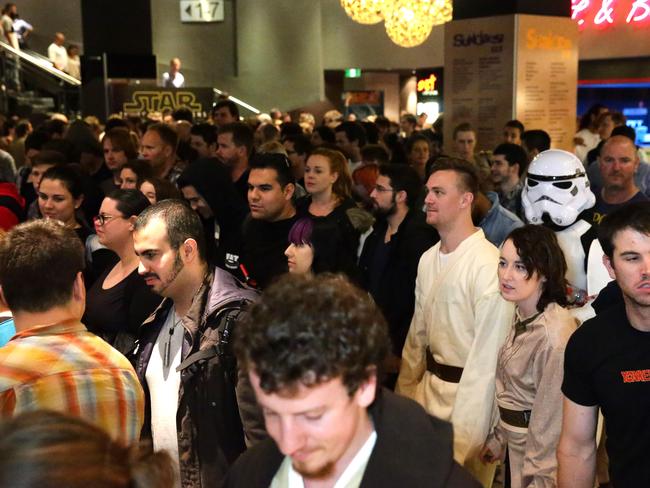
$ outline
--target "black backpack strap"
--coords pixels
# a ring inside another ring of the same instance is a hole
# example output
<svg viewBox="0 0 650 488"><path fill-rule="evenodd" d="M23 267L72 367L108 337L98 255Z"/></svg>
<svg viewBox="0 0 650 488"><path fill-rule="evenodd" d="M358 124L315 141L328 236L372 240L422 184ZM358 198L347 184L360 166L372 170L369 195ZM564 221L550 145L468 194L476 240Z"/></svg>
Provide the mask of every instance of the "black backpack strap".
<svg viewBox="0 0 650 488"><path fill-rule="evenodd" d="M221 309L206 320L206 327L217 329L219 339L217 344L190 354L175 370L181 372L189 368L198 363L207 361L217 356L226 373L230 378L234 385L237 383L237 378L236 361L231 344L233 330L237 320L242 311L242 307L249 303L245 301L230 304L226 307ZM190 369L186 378L189 379L195 371Z"/></svg>
<svg viewBox="0 0 650 488"><path fill-rule="evenodd" d="M203 361L208 360L218 355L217 350L217 346L211 346L211 347L198 351L188 356L176 369L177 372L184 370L191 366L195 363L199 361Z"/></svg>

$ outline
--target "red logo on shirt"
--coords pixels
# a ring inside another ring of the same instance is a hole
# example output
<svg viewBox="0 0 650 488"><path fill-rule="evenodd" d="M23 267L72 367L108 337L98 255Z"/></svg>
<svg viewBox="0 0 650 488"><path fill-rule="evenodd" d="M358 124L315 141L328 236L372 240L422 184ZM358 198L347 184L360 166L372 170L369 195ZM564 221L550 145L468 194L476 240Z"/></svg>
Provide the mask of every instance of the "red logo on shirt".
<svg viewBox="0 0 650 488"><path fill-rule="evenodd" d="M650 382L650 369L643 369L645 370L623 371L621 373L624 383L646 382Z"/></svg>

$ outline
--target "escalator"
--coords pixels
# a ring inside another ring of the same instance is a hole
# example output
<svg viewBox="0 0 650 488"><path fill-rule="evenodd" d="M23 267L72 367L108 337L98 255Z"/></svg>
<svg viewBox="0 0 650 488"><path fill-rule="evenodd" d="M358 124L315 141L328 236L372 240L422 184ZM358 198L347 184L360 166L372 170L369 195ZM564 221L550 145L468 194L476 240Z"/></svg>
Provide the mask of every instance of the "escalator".
<svg viewBox="0 0 650 488"><path fill-rule="evenodd" d="M54 67L48 59L41 55L32 51L18 51L5 42L0 42L0 110L6 114L15 114L22 118L33 118L41 114L56 112L63 113L70 117L81 113L79 104L81 81Z"/></svg>

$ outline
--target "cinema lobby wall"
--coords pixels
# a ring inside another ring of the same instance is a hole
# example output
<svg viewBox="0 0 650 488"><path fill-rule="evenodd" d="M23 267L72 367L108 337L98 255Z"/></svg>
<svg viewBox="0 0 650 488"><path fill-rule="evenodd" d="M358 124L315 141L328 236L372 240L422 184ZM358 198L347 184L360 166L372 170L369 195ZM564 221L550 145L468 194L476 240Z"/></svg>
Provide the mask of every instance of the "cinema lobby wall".
<svg viewBox="0 0 650 488"><path fill-rule="evenodd" d="M420 68L444 66L443 48L444 26L435 27L427 41L419 47L406 49L393 44L386 35L382 24L366 26L355 23L347 17L337 0L225 0L225 21L217 23L180 23L179 0L151 0L150 18L153 54L157 56L159 74L163 72L171 57L178 56L182 59L185 77L191 85L219 87L263 110L276 106L286 109L308 106L324 100L337 90L328 90L324 73L353 67L362 69L362 79L355 82L355 89L375 89L382 85L387 92L386 107L392 117L398 100L403 99L403 78L389 73ZM649 76L650 43L647 42L650 26L618 23L605 29L585 29L580 35L580 61L591 61L590 69L604 76L625 70L641 76ZM44 52L55 31L65 32L69 42L83 43L81 24L81 0L16 0L21 15L36 26L32 41L33 48ZM114 39L127 40L132 34L115 24ZM136 4L149 0L113 0L113 6L117 3Z"/></svg>

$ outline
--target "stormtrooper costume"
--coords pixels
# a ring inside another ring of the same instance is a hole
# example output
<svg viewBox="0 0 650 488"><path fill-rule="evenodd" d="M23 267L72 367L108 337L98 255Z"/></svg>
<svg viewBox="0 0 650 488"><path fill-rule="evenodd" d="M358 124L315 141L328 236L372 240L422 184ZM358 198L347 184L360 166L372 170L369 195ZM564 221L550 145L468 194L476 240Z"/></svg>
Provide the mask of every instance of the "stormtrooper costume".
<svg viewBox="0 0 650 488"><path fill-rule="evenodd" d="M555 231L560 246L564 253L568 268L566 278L572 288L574 305L580 306L585 304L588 296L596 294L607 284L608 278L601 260L602 250L592 230L592 225L584 218L586 211L595 205L595 196L591 190L583 165L575 155L563 150L552 149L540 153L530 164L522 193L522 204L526 218L530 223L546 225ZM585 312L588 316L593 312L590 307ZM580 319L587 318L578 313Z"/></svg>

